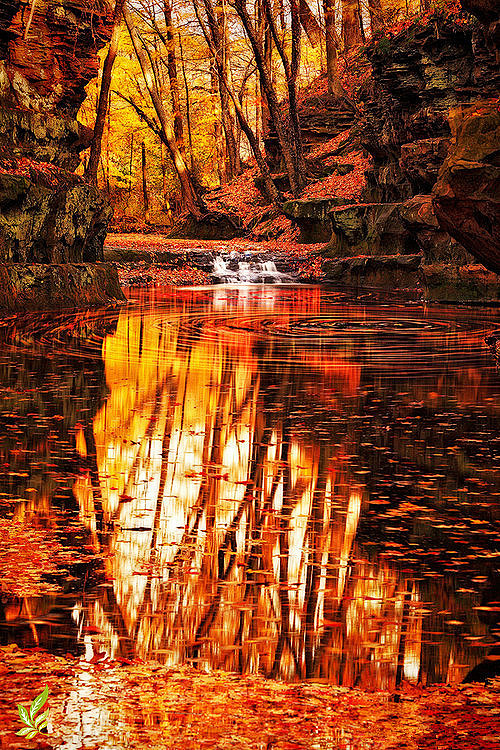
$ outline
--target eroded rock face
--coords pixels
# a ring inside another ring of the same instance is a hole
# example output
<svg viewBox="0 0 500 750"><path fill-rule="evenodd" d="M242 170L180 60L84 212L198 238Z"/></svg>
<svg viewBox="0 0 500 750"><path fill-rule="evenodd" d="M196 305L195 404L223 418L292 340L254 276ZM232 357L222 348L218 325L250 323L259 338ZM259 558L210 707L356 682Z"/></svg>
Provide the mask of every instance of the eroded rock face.
<svg viewBox="0 0 500 750"><path fill-rule="evenodd" d="M447 157L439 174L439 178L434 188L433 204L439 222L442 228L455 238L488 268L493 271L500 272L500 111L497 105L476 105L452 118L455 132Z"/></svg>
<svg viewBox="0 0 500 750"><path fill-rule="evenodd" d="M85 85L97 75L98 67L97 51L109 40L111 32L111 13L106 2L99 0L87 3L82 0L36 0L35 9L29 29L27 27L32 3L15 0L2 0L0 8L0 49L2 60L0 64L0 99L3 107L18 108L39 112L56 112L62 116L73 118L85 97Z"/></svg>
<svg viewBox="0 0 500 750"><path fill-rule="evenodd" d="M111 211L107 203L95 188L82 182L70 183L66 186L60 185L55 189L38 184L20 175L0 174L0 256L4 261L16 263L63 263L89 261L94 262L102 259L102 248Z"/></svg>
<svg viewBox="0 0 500 750"><path fill-rule="evenodd" d="M96 264L32 264L28 266L15 264L0 264L0 309L12 311L91 307L125 299L118 280L116 267L106 262Z"/></svg>
<svg viewBox="0 0 500 750"><path fill-rule="evenodd" d="M72 173L79 162L79 151L89 145L89 132L76 121L76 114L85 96L85 84L98 73L97 51L109 40L112 28L111 14L108 5L102 0L89 4L81 0L35 0L33 19L29 22L32 3L15 0L0 0L0 261L20 263L62 263L101 260L104 237L111 212L101 193Z"/></svg>
<svg viewBox="0 0 500 750"><path fill-rule="evenodd" d="M475 41L474 21L459 24L455 18L448 19L437 13L434 21L426 23L415 22L412 26L393 37L383 37L371 43L367 50L373 69L367 88L365 103L366 114L361 124L362 144L374 158L373 172L367 176L371 190L366 199L376 201L402 201L417 193L429 192L437 177L440 159L444 158L450 133L448 114L450 109L477 96Z"/></svg>
<svg viewBox="0 0 500 750"><path fill-rule="evenodd" d="M333 231L331 239L326 251L329 257L374 256L381 256L414 254L418 249L413 238L401 219L400 214L401 203L373 203L371 204L358 204L338 208L331 211L330 215Z"/></svg>
<svg viewBox="0 0 500 750"><path fill-rule="evenodd" d="M476 261L473 255L467 252L462 245L440 226L434 211L431 195L417 195L400 205L399 214L404 225L415 240L419 249L423 254L423 260L424 264L444 263L458 265L474 264Z"/></svg>
<svg viewBox="0 0 500 750"><path fill-rule="evenodd" d="M331 239L332 225L330 217L330 212L335 208L352 201L347 201L344 199L333 196L327 198L319 199L297 200L286 201L282 206L283 213L293 221L300 229L299 241L304 243L327 242Z"/></svg>
<svg viewBox="0 0 500 750"><path fill-rule="evenodd" d="M496 0L462 0L463 9L476 16L435 11L429 19L419 19L397 34L374 39L367 47L373 70L366 87L364 116L360 126L362 143L373 158L373 167L367 174L366 200L398 204L398 215L422 255L422 267L429 267L429 273L422 272L421 282L429 299L464 299L496 298L491 289L498 280L476 264L478 260L494 272L500 270L499 204L500 140L500 118L498 107L492 104L500 91L499 36L500 3Z"/></svg>

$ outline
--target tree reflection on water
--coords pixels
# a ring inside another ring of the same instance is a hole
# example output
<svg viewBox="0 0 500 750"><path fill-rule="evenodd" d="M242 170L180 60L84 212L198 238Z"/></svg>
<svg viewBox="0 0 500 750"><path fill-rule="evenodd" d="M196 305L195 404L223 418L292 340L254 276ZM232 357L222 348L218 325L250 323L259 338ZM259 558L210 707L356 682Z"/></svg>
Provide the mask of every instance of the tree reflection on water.
<svg viewBox="0 0 500 750"><path fill-rule="evenodd" d="M402 680L459 681L485 656L495 636L496 620L485 621L498 562L498 491L499 456L498 380L482 340L496 317L465 311L376 304L356 305L318 288L224 288L138 294L106 335L89 333L93 355L77 356L73 344L57 354L73 372L77 361L88 375L72 394L63 390L61 413L95 381L101 399L64 422L68 444L61 453L78 457L70 492L105 576L95 580L77 572L71 610L75 638L91 655L158 660L173 665L188 660L200 665L291 679L325 679L336 684L388 688ZM58 511L53 492L42 513L47 517ZM31 500L30 512L40 514L37 496Z"/></svg>

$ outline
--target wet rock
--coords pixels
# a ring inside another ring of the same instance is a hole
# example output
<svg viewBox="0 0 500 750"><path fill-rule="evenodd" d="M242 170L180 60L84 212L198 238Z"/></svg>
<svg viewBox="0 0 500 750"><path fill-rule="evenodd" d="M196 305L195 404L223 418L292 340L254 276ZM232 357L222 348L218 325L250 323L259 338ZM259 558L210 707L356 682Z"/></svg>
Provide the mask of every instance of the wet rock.
<svg viewBox="0 0 500 750"><path fill-rule="evenodd" d="M451 119L454 135L448 156L443 165L433 192L433 204L440 226L447 231L490 270L500 271L500 112L497 106L478 104L463 111L457 111Z"/></svg>
<svg viewBox="0 0 500 750"><path fill-rule="evenodd" d="M331 257L349 257L357 254L361 255L384 256L392 254L405 254L415 252L415 241L401 220L399 203L374 203L370 204L359 204L337 208L329 213L333 231L330 241L324 252Z"/></svg>
<svg viewBox="0 0 500 750"><path fill-rule="evenodd" d="M436 264L423 265L420 269L420 282L424 291L424 298L430 301L451 302L498 302L500 298L500 276L487 270L481 265L460 266L440 263Z"/></svg>
<svg viewBox="0 0 500 750"><path fill-rule="evenodd" d="M60 263L102 260L102 248L111 211L110 207L97 189L90 185L82 182L56 190L35 184L27 178L18 175L0 174L0 261L18 263Z"/></svg>
<svg viewBox="0 0 500 750"><path fill-rule="evenodd" d="M1 270L18 307L49 306L52 294L55 305L94 304L107 289L113 299L118 297L110 278L118 279L111 270L65 271L58 275L48 267L37 266L36 274L27 263L64 263L101 260L107 225L112 213L101 193L72 173L79 162L79 152L89 145L90 132L76 121L76 114L85 96L85 86L98 72L98 51L110 38L112 27L112 12L106 4L86 4L81 0L39 0L32 4L33 16L27 13L27 6L14 0L5 0L0 7L0 262L23 263L10 272L3 266ZM41 302L37 302L33 289L39 288ZM10 307L4 293L2 307Z"/></svg>
<svg viewBox="0 0 500 750"><path fill-rule="evenodd" d="M419 248L423 252L424 262L430 264L438 262L460 265L476 263L474 257L464 249L462 245L455 240L440 227L433 208L431 195L417 195L400 205L399 213L403 223L414 238Z"/></svg>
<svg viewBox="0 0 500 750"><path fill-rule="evenodd" d="M328 281L344 284L357 289L367 287L383 289L416 289L418 285L420 265L423 257L417 253L412 255L393 255L373 257L350 257L337 260L327 261L324 266Z"/></svg>
<svg viewBox="0 0 500 750"><path fill-rule="evenodd" d="M19 264L0 264L0 310L15 311L38 310L42 309L87 307L126 300L118 280L117 268L113 265L105 263L90 264L32 264L28 266Z"/></svg>
<svg viewBox="0 0 500 750"><path fill-rule="evenodd" d="M306 243L326 242L330 240L332 228L330 217L330 212L336 207L345 205L352 202L341 198L333 197L323 199L295 200L288 201L283 204L282 209L286 216L291 219L300 228L299 242Z"/></svg>

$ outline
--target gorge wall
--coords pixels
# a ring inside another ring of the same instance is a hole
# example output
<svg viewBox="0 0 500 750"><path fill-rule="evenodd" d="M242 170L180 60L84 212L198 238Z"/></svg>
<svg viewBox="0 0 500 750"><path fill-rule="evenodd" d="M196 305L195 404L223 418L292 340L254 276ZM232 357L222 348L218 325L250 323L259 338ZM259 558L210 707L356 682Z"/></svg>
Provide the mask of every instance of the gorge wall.
<svg viewBox="0 0 500 750"><path fill-rule="evenodd" d="M90 5L82 0L36 0L35 4L16 0L0 0L0 260L3 279L11 288L0 297L0 306L16 309L56 305L69 306L72 300L71 287L78 289L72 303L78 305L123 298L114 267L103 264L96 271L87 265L102 260L102 249L111 210L99 191L73 172L79 162L79 152L88 146L91 132L76 121L76 114L85 96L85 86L98 72L98 51L109 39L112 28L112 13L104 0L94 0ZM52 266L42 270L45 264L74 264L59 275ZM30 264L37 264L36 273L23 273ZM65 291L62 277L68 280ZM97 276L99 289L94 289Z"/></svg>
<svg viewBox="0 0 500 750"><path fill-rule="evenodd" d="M360 124L361 141L374 160L367 176L366 200L396 204L402 231L410 235L410 251L422 253L420 278L430 298L479 298L484 295L499 298L498 278L489 275L484 268L472 269L479 262L495 273L500 272L500 111L498 105L500 78L497 31L500 8L494 0L481 0L483 8L491 6L488 22L463 13L438 13L416 20L393 37L389 34L373 41L367 48L372 70L365 98L364 116ZM473 0L467 10L476 12Z"/></svg>
<svg viewBox="0 0 500 750"><path fill-rule="evenodd" d="M500 57L500 3L496 0L461 0L465 10L457 6L434 10L381 32L365 46L369 68L355 97L358 110L350 135L372 157L361 199L337 201L333 194L314 201L291 201L283 206L288 216L300 226L303 241L320 241L331 236L323 254L329 259L326 266L330 280L359 285L420 287L428 299L471 300L500 299ZM336 123L333 112L330 131L334 136ZM304 118L303 130L307 131L309 118Z"/></svg>

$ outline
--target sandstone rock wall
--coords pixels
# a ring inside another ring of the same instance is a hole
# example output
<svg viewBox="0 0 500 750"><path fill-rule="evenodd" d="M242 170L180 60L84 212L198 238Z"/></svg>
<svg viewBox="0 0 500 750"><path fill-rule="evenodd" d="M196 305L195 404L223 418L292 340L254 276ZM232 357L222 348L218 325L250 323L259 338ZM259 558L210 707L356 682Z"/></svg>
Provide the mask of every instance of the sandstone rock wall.
<svg viewBox="0 0 500 750"><path fill-rule="evenodd" d="M417 19L395 34L388 33L372 41L366 49L373 68L365 89L362 120L357 124L363 145L373 158L373 165L367 173L366 204L354 208L368 227L362 243L350 239L344 228L332 220L334 233L327 251L332 258L363 252L369 255L380 255L386 242L380 233L379 242L373 240L372 214L380 212L379 206L392 207L391 232L396 241L395 253L421 252L422 262L420 280L431 299L479 299L484 288L485 299L498 299L494 289L499 277L487 273L478 261L497 274L500 270L500 114L498 103L500 88L499 20L500 4L495 0L462 0L464 6L477 15L437 12Z"/></svg>
<svg viewBox="0 0 500 750"><path fill-rule="evenodd" d="M417 194L430 192L437 179L440 167L446 156L450 137L449 112L461 105L497 97L500 90L500 73L494 52L489 48L482 28L475 18L437 15L433 18L414 22L411 26L395 36L384 36L369 44L368 53L373 69L365 99L365 113L361 126L362 144L374 158L374 165L368 176L368 199L375 201L400 201Z"/></svg>
<svg viewBox="0 0 500 750"><path fill-rule="evenodd" d="M30 23L31 2L0 0L0 261L20 263L62 263L101 260L103 242L111 211L101 194L73 173L79 161L79 151L89 145L89 132L76 121L76 114L85 96L85 86L98 70L97 52L109 39L111 32L111 12L104 0L36 0Z"/></svg>

